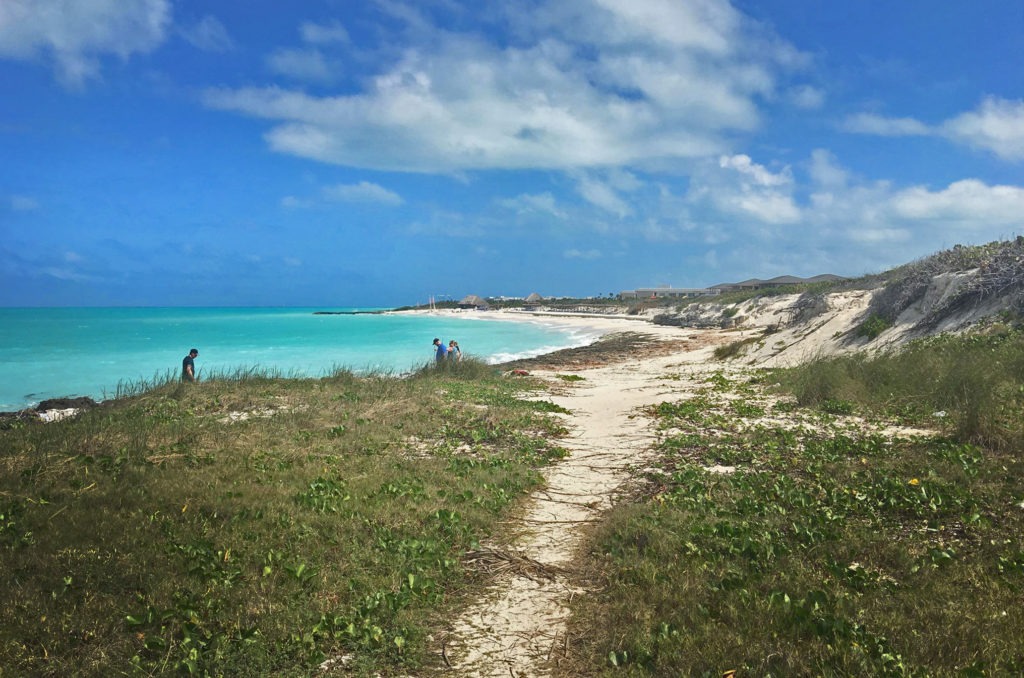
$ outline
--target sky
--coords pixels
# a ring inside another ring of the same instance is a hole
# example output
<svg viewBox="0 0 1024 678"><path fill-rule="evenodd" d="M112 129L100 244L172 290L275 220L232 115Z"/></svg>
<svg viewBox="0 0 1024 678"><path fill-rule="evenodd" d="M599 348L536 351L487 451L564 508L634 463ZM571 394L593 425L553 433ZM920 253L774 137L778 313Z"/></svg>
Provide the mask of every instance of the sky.
<svg viewBox="0 0 1024 678"><path fill-rule="evenodd" d="M0 306L394 306L467 296L604 296L640 286L700 287L754 277L873 274L952 246L1012 238L1024 233L1024 4L1018 0L515 0L310 0L292 3L255 0L0 0Z"/></svg>

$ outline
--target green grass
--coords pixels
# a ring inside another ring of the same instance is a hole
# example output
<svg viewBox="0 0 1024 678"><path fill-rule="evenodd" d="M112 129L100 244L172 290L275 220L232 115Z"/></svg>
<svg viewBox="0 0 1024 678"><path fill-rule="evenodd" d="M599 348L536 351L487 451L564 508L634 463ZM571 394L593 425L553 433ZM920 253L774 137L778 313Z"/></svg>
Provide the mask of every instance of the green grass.
<svg viewBox="0 0 1024 678"><path fill-rule="evenodd" d="M1018 603L1024 590L1024 463L1018 450L992 450L949 438L899 439L870 433L831 414L771 405L758 391L779 376L772 371L748 383L729 383L719 374L693 399L651 409L663 433L656 465L643 492L610 512L607 520L593 531L582 581L595 594L575 599L570 637L574 642L562 666L564 675L717 676L734 669L738 676L844 675L855 676L1020 675L1024 670L1024 616ZM788 415L789 425L742 424L736 417L757 408ZM723 475L704 470L715 465L736 466L736 473Z"/></svg>
<svg viewBox="0 0 1024 678"><path fill-rule="evenodd" d="M858 354L817 361L779 372L776 377L784 389L794 393L802 405L817 406L830 401L854 403L861 410L944 427L959 439L997 449L1024 450L1024 331L997 326L988 333L959 336L944 335L914 342L898 351L875 356Z"/></svg>
<svg viewBox="0 0 1024 678"><path fill-rule="evenodd" d="M539 469L566 453L554 442L565 430L546 414L556 406L519 397L538 385L530 379L505 379L487 365L467 360L442 369L426 368L409 378L357 377L342 370L326 379L280 379L248 373L192 385L169 383L146 389L125 389L133 395L53 425L14 422L0 437L0 675L64 676L157 675L312 675L323 659L345 657L346 670L358 675L416 670L427 662L430 632L482 582L460 559L483 539L501 542L503 526L523 496L542 481ZM248 420L231 421L230 413L250 413Z"/></svg>

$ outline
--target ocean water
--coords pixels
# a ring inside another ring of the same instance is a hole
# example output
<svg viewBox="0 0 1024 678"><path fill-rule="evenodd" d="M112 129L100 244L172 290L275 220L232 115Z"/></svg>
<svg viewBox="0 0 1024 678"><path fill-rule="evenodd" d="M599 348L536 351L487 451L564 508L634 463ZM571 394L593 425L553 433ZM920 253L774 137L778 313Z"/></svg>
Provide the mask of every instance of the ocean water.
<svg viewBox="0 0 1024 678"><path fill-rule="evenodd" d="M541 323L488 320L486 314L470 313L447 316L397 314L315 315L313 308L64 308L22 309L0 308L0 411L18 410L53 397L88 396L98 400L114 397L119 386L179 375L183 356L194 346L201 352L195 363L199 377L249 367L274 370L285 376L322 376L341 366L361 373L373 370L403 374L433 360L433 337L458 341L464 353L493 363L592 342L596 332Z"/></svg>

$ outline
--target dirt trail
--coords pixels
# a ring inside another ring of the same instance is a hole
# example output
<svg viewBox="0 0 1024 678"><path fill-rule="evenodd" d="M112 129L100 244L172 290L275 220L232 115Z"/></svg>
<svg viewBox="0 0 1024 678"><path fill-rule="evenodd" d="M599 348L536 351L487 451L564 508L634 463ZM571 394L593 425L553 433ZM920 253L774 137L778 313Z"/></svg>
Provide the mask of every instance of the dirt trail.
<svg viewBox="0 0 1024 678"><path fill-rule="evenodd" d="M641 466L655 435L649 418L638 414L640 408L666 400L693 387L686 375L708 358L712 333L691 332L694 349L683 354L637 357L610 366L589 368L581 373L584 379L549 399L573 413L565 418L571 437L560 441L572 454L546 471L546 486L531 497L522 521L522 537L511 547L516 554L538 562L538 568L518 568L518 574L500 574L483 598L454 622L444 648L444 657L452 675L479 676L548 676L548 661L562 652L569 600L578 593L557 570L569 567L580 546L585 524L598 520L602 512L612 505L617 490L628 480L631 467ZM663 337L678 340L682 335L678 330ZM666 380L668 372L681 376Z"/></svg>

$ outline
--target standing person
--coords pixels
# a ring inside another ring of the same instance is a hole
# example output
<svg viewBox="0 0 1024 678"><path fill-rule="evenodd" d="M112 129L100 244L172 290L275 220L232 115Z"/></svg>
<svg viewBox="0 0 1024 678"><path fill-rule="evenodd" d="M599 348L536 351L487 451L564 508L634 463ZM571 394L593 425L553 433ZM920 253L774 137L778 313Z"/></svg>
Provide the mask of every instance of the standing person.
<svg viewBox="0 0 1024 678"><path fill-rule="evenodd" d="M461 350L456 340L450 340L448 347L448 358L457 362L462 360L462 355Z"/></svg>
<svg viewBox="0 0 1024 678"><path fill-rule="evenodd" d="M440 363L446 359L447 355L447 349L443 342L438 338L434 338L433 343L435 347L435 356L436 362Z"/></svg>
<svg viewBox="0 0 1024 678"><path fill-rule="evenodd" d="M184 382L196 382L196 376L194 360L199 355L199 351L195 348L192 348L187 356L185 356L182 362L182 369L181 380Z"/></svg>

